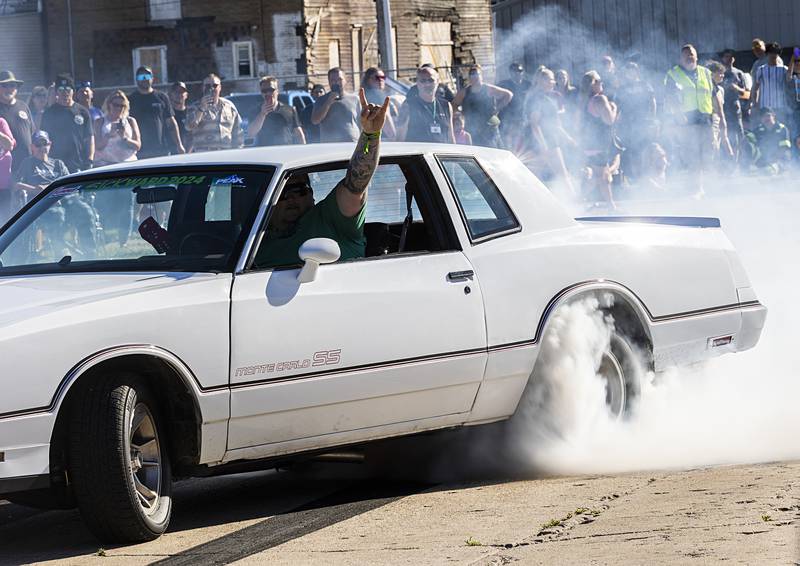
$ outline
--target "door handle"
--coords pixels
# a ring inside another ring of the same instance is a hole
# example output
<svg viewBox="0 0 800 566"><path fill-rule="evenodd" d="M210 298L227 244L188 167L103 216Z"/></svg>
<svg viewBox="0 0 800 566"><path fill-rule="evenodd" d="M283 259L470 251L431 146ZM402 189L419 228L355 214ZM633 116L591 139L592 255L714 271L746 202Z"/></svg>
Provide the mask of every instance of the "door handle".
<svg viewBox="0 0 800 566"><path fill-rule="evenodd" d="M464 271L457 271L451 272L447 274L447 280L451 282L457 282L471 280L474 276L474 272L471 270L466 270Z"/></svg>

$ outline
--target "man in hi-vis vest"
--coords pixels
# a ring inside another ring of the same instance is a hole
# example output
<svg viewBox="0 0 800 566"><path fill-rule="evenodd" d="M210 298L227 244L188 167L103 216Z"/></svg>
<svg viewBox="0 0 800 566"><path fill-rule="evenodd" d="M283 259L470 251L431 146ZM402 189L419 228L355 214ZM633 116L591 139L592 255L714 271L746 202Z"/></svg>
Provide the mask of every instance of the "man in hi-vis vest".
<svg viewBox="0 0 800 566"><path fill-rule="evenodd" d="M676 118L676 133L680 158L684 166L691 170L703 170L709 162L713 149L712 115L713 111L712 97L713 87L712 75L710 71L697 63L698 57L697 52L692 44L682 46L680 63L668 71L663 82L667 90L667 103L672 106L673 114Z"/></svg>

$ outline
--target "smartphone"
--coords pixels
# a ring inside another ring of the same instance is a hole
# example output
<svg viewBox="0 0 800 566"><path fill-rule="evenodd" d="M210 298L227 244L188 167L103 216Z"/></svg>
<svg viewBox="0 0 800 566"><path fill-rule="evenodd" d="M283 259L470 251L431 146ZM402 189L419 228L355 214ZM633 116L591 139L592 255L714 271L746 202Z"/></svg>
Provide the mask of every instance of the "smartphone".
<svg viewBox="0 0 800 566"><path fill-rule="evenodd" d="M796 58L800 58L800 47L795 47L793 51L794 57Z"/></svg>
<svg viewBox="0 0 800 566"><path fill-rule="evenodd" d="M205 85L204 88L204 95L208 96L212 94L214 89L215 88L211 85Z"/></svg>

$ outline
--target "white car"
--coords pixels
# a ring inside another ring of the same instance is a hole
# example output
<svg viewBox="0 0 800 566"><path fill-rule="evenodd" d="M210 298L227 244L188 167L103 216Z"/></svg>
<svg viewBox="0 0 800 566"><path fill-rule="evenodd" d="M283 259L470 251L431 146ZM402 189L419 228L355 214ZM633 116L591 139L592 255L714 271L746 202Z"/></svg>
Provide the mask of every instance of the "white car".
<svg viewBox="0 0 800 566"><path fill-rule="evenodd" d="M530 377L555 308L593 293L614 297L605 307L614 318L616 334L601 366L610 410L619 416L629 410L637 391L636 375L628 370L632 346L645 351L654 371L755 346L766 317L735 250L713 218L572 219L539 181L510 153L493 149L437 145L385 144L367 197L365 257L342 262L334 240L310 239L299 252L305 263L264 269L255 260L270 214L291 172L306 172L319 202L344 175L352 143L236 150L157 159L99 169L60 180L20 212L0 235L0 353L5 365L0 384L0 493L14 501L42 504L42 495L59 505L77 504L91 530L103 540L138 541L155 538L168 527L172 478L238 471L244 461L268 465L375 439L506 420L513 414Z"/></svg>

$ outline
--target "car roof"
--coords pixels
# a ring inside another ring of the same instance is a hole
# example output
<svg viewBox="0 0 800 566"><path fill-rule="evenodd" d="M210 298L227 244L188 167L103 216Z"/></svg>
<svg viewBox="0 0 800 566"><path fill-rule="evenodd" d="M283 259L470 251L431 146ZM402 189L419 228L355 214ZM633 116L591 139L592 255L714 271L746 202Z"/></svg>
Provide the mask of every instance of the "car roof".
<svg viewBox="0 0 800 566"><path fill-rule="evenodd" d="M248 148L194 153L146 159L101 167L76 174L82 176L94 173L107 173L117 171L131 171L174 166L267 165L290 168L310 166L330 162L349 160L354 150L354 142L346 143L328 143L304 145L292 145ZM509 154L504 150L462 145L388 142L381 145L381 153L383 157L392 157L433 153L470 156L483 155L491 158Z"/></svg>

